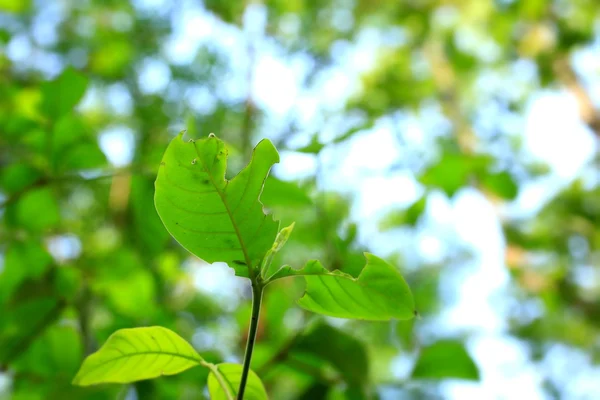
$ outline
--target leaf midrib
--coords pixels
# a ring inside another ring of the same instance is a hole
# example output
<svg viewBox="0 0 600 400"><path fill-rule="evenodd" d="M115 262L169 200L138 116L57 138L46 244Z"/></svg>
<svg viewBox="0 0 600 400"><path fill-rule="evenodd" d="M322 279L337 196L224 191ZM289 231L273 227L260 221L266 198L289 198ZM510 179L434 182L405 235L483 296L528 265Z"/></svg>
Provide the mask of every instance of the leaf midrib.
<svg viewBox="0 0 600 400"><path fill-rule="evenodd" d="M145 355L162 355L182 358L187 360L192 361L200 365L203 360L200 357L196 358L178 353L160 351L156 350L157 351L144 351L132 353L123 354L119 356L110 359L94 365L90 370L95 370L103 366L112 362L116 362L122 359Z"/></svg>
<svg viewBox="0 0 600 400"><path fill-rule="evenodd" d="M224 195L219 188L214 180L210 170L208 168L203 157L202 158L200 154L195 142L194 140L193 144L197 155L200 160L204 170L207 174L211 183L215 189L221 200L224 205L231 222L234 229L242 250L248 271L250 277L252 278L253 274L250 258L247 251L246 246L242 238L241 233L234 219L228 203ZM227 186L230 181L225 179ZM252 159L250 162L252 163Z"/></svg>

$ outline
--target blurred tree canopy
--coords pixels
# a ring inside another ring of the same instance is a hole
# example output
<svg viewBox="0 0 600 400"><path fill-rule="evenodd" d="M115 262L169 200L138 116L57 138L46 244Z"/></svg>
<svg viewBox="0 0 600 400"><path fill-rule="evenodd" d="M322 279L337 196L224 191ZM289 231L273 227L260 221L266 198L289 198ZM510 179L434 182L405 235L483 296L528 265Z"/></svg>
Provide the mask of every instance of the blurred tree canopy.
<svg viewBox="0 0 600 400"><path fill-rule="evenodd" d="M249 291L226 269L193 258L167 234L153 206L154 181L160 160L170 138L184 128L192 138L214 132L229 144L231 171L239 170L260 138L269 137L281 151L283 161L266 184L261 201L286 225L297 221L290 242L274 263L298 266L316 257L327 267L356 276L364 264L363 250L378 249L397 265L409 282L422 318L411 322L371 323L314 317L294 306L303 286L282 280L267 291L252 365L274 399L361 399L502 397L504 380L494 375L493 353L485 351L486 337L515 345L524 361L505 374L534 371L534 390L542 398L591 398L599 388L600 336L600 3L594 0L344 0L294 1L138 0L0 0L0 399L194 399L206 397L207 371L197 367L177 376L125 386L75 387L70 383L84 356L96 350L116 328L160 325L176 330L213 362L240 361L248 327ZM464 224L490 230L485 221L448 221L448 213L468 195L485 203L497 224L501 252L491 255L501 267L495 271L455 228ZM483 322L466 327L454 322L457 298L475 288L463 284L476 264L497 290L490 294L495 331ZM527 129L562 145L560 159L582 159L574 144L588 151L576 170L565 175L528 152ZM538 125L529 128L534 101L542 96L562 98L556 115L538 115ZM365 199L372 190L382 207L371 213Z"/></svg>

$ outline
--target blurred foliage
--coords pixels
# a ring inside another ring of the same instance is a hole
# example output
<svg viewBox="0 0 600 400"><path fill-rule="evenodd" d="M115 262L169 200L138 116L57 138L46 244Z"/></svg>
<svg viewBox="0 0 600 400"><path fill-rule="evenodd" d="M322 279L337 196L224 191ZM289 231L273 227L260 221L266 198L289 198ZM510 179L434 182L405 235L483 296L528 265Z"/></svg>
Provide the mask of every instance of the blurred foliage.
<svg viewBox="0 0 600 400"><path fill-rule="evenodd" d="M303 290L302 283L281 281L268 289L260 324L253 366L273 399L443 398L446 394L438 382L448 379L476 380L482 375L464 339L477 335L477 330L454 332L434 324L448 307L446 275L452 275L469 250L432 218L440 199L451 203L463 193L478 192L494 207L503 226L509 283L499 312L508 334L525 345L549 398L574 398L565 382L587 374L582 365L559 380L544 365L557 345L588 353L593 368L600 362L600 247L599 114L588 92L588 74L575 68L574 56L597 45L600 3L592 0L450 0L266 1L184 1L50 1L0 0L0 373L0 399L113 399L136 393L139 399L197 399L207 395L208 372L198 367L179 375L122 387L77 388L70 384L80 362L117 329L160 324L178 332L213 363L241 359L249 315L248 288L224 286L219 295L199 289L234 277L205 278L210 267L194 259L167 235L152 202L156 172L168 140L184 127L195 138L214 132L228 143L232 171L247 162L253 144L266 135L289 154L302 154L317 163L316 171L295 182L278 171L266 183L263 201L285 225L297 221L289 243L272 264L298 266L318 257L326 268L356 276L363 266L370 220L356 220L354 199L335 188L322 189L332 154L342 159L348 147L375 130L389 129L401 156L385 168L390 175L399 171L415 178L420 191L411 201L391 207L378 221L380 239L411 286L422 319L405 323L370 323L313 318L293 304ZM549 171L522 151L523 113L540 90L565 90L578 102L581 122L595 141L595 154L574 181L556 185L540 210L524 218L505 212L526 188ZM298 83L303 91L316 93L317 123L310 124L299 106L278 117L256 94L251 81L260 52L271 46L281 60L309 65ZM433 234L444 246L444 255L433 259L419 249L417 238ZM348 96L344 97L339 86L328 86L340 71L348 71ZM412 376L395 368L399 359L412 365ZM418 138L406 121L419 121Z"/></svg>

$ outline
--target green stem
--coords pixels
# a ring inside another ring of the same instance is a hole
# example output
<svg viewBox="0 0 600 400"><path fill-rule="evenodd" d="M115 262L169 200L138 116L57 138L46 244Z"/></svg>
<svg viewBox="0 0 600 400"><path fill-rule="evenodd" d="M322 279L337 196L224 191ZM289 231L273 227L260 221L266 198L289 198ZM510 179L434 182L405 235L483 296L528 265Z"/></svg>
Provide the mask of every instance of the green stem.
<svg viewBox="0 0 600 400"><path fill-rule="evenodd" d="M246 385L250 368L250 363L255 342L258 325L262 299L263 285L260 278L252 281L252 309L251 318L243 365L243 368L237 398L239 400L243 400Z"/></svg>

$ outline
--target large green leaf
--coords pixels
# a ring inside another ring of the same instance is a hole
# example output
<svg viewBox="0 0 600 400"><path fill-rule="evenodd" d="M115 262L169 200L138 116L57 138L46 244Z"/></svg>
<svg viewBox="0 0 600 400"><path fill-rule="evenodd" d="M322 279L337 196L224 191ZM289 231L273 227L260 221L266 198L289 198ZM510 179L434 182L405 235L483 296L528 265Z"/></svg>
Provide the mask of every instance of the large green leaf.
<svg viewBox="0 0 600 400"><path fill-rule="evenodd" d="M216 366L221 375L222 383L219 380L212 369L208 379L208 387L211 400L227 400L228 398L222 387L224 384L228 386L232 393L237 394L243 368L241 364L223 363ZM268 397L264 385L258 376L254 371L250 370L244 394L244 400L266 400Z"/></svg>
<svg viewBox="0 0 600 400"><path fill-rule="evenodd" d="M452 379L479 380L479 371L477 366L470 356L461 342L452 340L442 340L422 349L412 373L412 378L423 379Z"/></svg>
<svg viewBox="0 0 600 400"><path fill-rule="evenodd" d="M155 185L155 203L158 213L170 234L186 249L207 262L227 262L241 276L249 276L248 269L256 267L271 247L278 231L279 223L264 213L259 198L266 178L271 166L279 161L279 156L273 144L267 140L261 141L254 150L251 162L236 176L230 180L225 179L227 152L224 143L213 135L205 139L184 141L181 134L171 142L164 155Z"/></svg>
<svg viewBox="0 0 600 400"><path fill-rule="evenodd" d="M95 353L87 357L74 379L73 384L84 386L103 383L125 383L154 378L164 375L173 375L205 362L189 343L173 332L160 326L148 327L118 330L110 336L105 344Z"/></svg>
<svg viewBox="0 0 600 400"><path fill-rule="evenodd" d="M339 271L328 271L317 260L309 261L303 269L295 270L288 266L284 266L269 278L270 282L274 280L290 276L304 276L307 284L305 294L298 302L300 306L310 311L334 317L355 319L374 320L409 319L417 314L412 294L409 287L395 267L383 260L369 253L365 253L367 263L357 278Z"/></svg>

